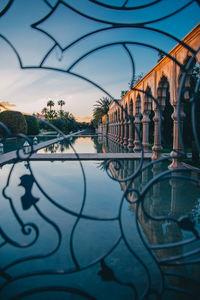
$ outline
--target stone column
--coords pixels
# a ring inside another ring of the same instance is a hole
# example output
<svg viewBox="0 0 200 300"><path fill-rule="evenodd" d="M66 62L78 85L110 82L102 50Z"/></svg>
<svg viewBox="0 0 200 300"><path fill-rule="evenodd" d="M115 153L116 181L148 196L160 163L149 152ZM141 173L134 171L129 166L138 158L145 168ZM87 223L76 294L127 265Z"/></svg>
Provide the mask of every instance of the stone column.
<svg viewBox="0 0 200 300"><path fill-rule="evenodd" d="M113 139L113 122L112 120L111 129L111 139Z"/></svg>
<svg viewBox="0 0 200 300"><path fill-rule="evenodd" d="M117 136L116 141L119 142L120 134L120 122L118 119L117 124Z"/></svg>
<svg viewBox="0 0 200 300"><path fill-rule="evenodd" d="M179 136L178 121L178 117L177 104L175 104L173 105L174 111L172 115L173 123L173 150L170 154L171 156L175 156L179 157L177 158L172 159L172 163L170 164L169 169L174 168L182 167L181 157L180 156L180 151L181 153L183 149L182 149ZM182 105L181 104L180 111L180 121L181 119L180 125L182 129L183 127L183 121L185 114L184 114Z"/></svg>
<svg viewBox="0 0 200 300"><path fill-rule="evenodd" d="M110 121L108 124L108 137L110 137L111 125Z"/></svg>
<svg viewBox="0 0 200 300"><path fill-rule="evenodd" d="M143 116L142 122L143 124L143 144L142 142L143 146L144 152L150 152L149 147L149 125L150 121L149 114L150 116L150 111L144 111Z"/></svg>
<svg viewBox="0 0 200 300"><path fill-rule="evenodd" d="M114 142L116 138L116 120L113 125L114 137L113 135Z"/></svg>
<svg viewBox="0 0 200 300"><path fill-rule="evenodd" d="M154 111L155 115L153 119L154 121L154 145L152 149L153 151L153 155L152 160L155 160L160 158L161 156L161 152L163 148L162 147L161 143L160 126L160 111L156 108Z"/></svg>
<svg viewBox="0 0 200 300"><path fill-rule="evenodd" d="M135 124L135 128L137 128L137 130L135 130L135 135L134 146L134 150L135 152L139 152L141 151L140 138L140 128L141 120L141 116L142 115L139 114L135 115L135 119L134 124Z"/></svg>
<svg viewBox="0 0 200 300"><path fill-rule="evenodd" d="M118 125L118 121L116 121L116 143L118 140L119 132L118 131L119 129Z"/></svg>
<svg viewBox="0 0 200 300"><path fill-rule="evenodd" d="M119 132L118 142L120 143L121 137L121 120L119 120L118 126L119 130L118 128Z"/></svg>
<svg viewBox="0 0 200 300"><path fill-rule="evenodd" d="M115 122L113 122L113 140L115 140Z"/></svg>
<svg viewBox="0 0 200 300"><path fill-rule="evenodd" d="M126 147L127 147L128 143L128 120L125 119L124 122L124 131L123 146Z"/></svg>
<svg viewBox="0 0 200 300"><path fill-rule="evenodd" d="M121 120L121 132L120 139L120 143L123 144L124 133L124 129L123 120Z"/></svg>
<svg viewBox="0 0 200 300"><path fill-rule="evenodd" d="M115 121L115 141L117 141L118 133L117 132L118 130L117 121Z"/></svg>
<svg viewBox="0 0 200 300"><path fill-rule="evenodd" d="M106 135L108 136L109 125L109 121L107 120L104 125L103 121L102 124L103 128L106 127ZM103 130L104 132L104 129ZM104 135L105 135L105 134L104 133Z"/></svg>
<svg viewBox="0 0 200 300"><path fill-rule="evenodd" d="M129 131L128 146L128 148L132 149L134 147L133 140L133 126L132 122L134 122L130 120L128 121Z"/></svg>
<svg viewBox="0 0 200 300"><path fill-rule="evenodd" d="M109 136L111 139L112 135L112 121L110 124Z"/></svg>

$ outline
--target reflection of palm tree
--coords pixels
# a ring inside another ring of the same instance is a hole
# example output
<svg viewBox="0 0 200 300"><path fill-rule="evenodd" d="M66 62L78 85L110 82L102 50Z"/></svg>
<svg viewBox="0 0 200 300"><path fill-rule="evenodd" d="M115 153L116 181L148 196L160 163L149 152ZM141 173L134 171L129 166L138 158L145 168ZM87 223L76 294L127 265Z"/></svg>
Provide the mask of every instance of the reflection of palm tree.
<svg viewBox="0 0 200 300"><path fill-rule="evenodd" d="M47 148L46 146L45 152L49 152L54 153L56 152L56 144L53 144L49 145Z"/></svg>
<svg viewBox="0 0 200 300"><path fill-rule="evenodd" d="M105 160L99 163L97 163L97 166L100 170L105 171L107 168L107 161Z"/></svg>
<svg viewBox="0 0 200 300"><path fill-rule="evenodd" d="M65 140L61 141L59 150L61 153L65 151L63 150L65 150L69 149L70 145L74 144L74 143L77 138L78 137L74 137L73 139L72 137L72 141L71 139L69 143L69 140Z"/></svg>
<svg viewBox="0 0 200 300"><path fill-rule="evenodd" d="M61 152L65 152L63 151L66 150L70 147L70 145L74 144L74 143L77 138L78 137L73 137L72 140L71 139L69 144L69 140L64 140L58 143L49 145L48 147L44 148L44 151L47 152L55 153L59 151Z"/></svg>
<svg viewBox="0 0 200 300"><path fill-rule="evenodd" d="M64 152L65 148L63 144L62 145L61 143L60 148L61 153Z"/></svg>
<svg viewBox="0 0 200 300"><path fill-rule="evenodd" d="M98 137L94 136L95 137L91 136L92 141L93 139L94 147L97 153L102 153L102 144L99 144L98 139Z"/></svg>

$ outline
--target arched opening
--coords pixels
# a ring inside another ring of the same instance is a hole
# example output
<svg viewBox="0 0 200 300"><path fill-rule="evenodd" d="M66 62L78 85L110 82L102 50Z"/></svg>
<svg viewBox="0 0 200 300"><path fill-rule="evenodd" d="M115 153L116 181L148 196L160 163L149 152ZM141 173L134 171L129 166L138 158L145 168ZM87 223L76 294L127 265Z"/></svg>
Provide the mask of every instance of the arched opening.
<svg viewBox="0 0 200 300"><path fill-rule="evenodd" d="M138 94L136 99L135 106L135 115L141 115L141 99L140 94Z"/></svg>
<svg viewBox="0 0 200 300"><path fill-rule="evenodd" d="M134 147L133 141L134 141L135 134L134 130L133 117L133 101L132 98L129 102L128 109L128 117L129 115L128 121L129 119L128 126L128 148L131 149Z"/></svg>
<svg viewBox="0 0 200 300"><path fill-rule="evenodd" d="M139 135L138 137L140 140L142 136L141 125L141 119L142 113L141 115L142 110L141 103L141 98L140 94L138 94L135 102L135 117L138 117L138 119L140 122L138 124ZM135 138L136 136L136 131L135 133Z"/></svg>
<svg viewBox="0 0 200 300"><path fill-rule="evenodd" d="M144 96L144 111L148 111L150 112L149 117L150 121L149 126L149 139L148 139L150 144L153 145L154 139L154 123L153 119L154 113L152 109L152 99L151 94L152 96L151 88L148 86L147 86L145 95Z"/></svg>
<svg viewBox="0 0 200 300"><path fill-rule="evenodd" d="M132 98L129 104L129 116L132 117L133 117L133 101Z"/></svg>
<svg viewBox="0 0 200 300"><path fill-rule="evenodd" d="M173 120L172 118L173 108L170 102L169 81L168 83L167 77L163 75L159 82L158 87L158 101L160 105L163 109L162 114L163 119L162 124L162 132L163 142L165 142L164 148L165 147L169 147L171 150L173 146Z"/></svg>
<svg viewBox="0 0 200 300"><path fill-rule="evenodd" d="M128 107L126 102L125 107L125 119L128 119Z"/></svg>
<svg viewBox="0 0 200 300"><path fill-rule="evenodd" d="M183 122L183 140L186 150L194 152L196 151L197 152L196 146L194 140L194 136L192 124L192 106L191 101L194 95L195 89L199 74L199 66L195 59L191 62L192 58L188 55L184 62L185 67L189 62L190 66L190 67L186 75L185 74L185 73L181 72L179 78L179 87L180 85L182 76L184 76L185 75L185 79L182 88L181 97L181 101L183 104L183 108L185 115ZM196 121L198 122L195 127L195 130L197 134L198 138L199 141L200 139L200 124L199 120L200 112L200 91L198 91L197 97L195 103L196 103L195 112ZM194 156L193 159L194 161Z"/></svg>
<svg viewBox="0 0 200 300"><path fill-rule="evenodd" d="M117 111L115 111L115 122L117 122Z"/></svg>
<svg viewBox="0 0 200 300"><path fill-rule="evenodd" d="M124 142L127 146L128 142L129 132L128 119L129 121L128 114L128 106L126 102L125 109L125 118L126 122L125 127L126 125L125 130L125 140Z"/></svg>
<svg viewBox="0 0 200 300"><path fill-rule="evenodd" d="M125 120L124 119L123 112L124 112L123 107L122 105L121 110L121 121Z"/></svg>

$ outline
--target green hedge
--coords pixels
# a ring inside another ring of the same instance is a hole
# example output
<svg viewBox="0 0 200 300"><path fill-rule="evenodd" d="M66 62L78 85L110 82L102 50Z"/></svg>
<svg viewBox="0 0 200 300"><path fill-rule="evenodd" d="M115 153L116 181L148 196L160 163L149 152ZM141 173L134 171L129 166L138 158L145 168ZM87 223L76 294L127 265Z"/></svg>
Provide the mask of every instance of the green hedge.
<svg viewBox="0 0 200 300"><path fill-rule="evenodd" d="M33 116L29 115L24 115L25 119L27 123L27 134L30 135L37 135L39 132L39 123L37 119Z"/></svg>
<svg viewBox="0 0 200 300"><path fill-rule="evenodd" d="M50 123L63 132L65 131L65 121L62 119L54 119L50 121Z"/></svg>
<svg viewBox="0 0 200 300"><path fill-rule="evenodd" d="M12 111L8 110L0 113L0 121L6 125L10 130L13 134L21 133L26 134L27 134L27 123L22 113L17 111ZM0 129L0 133L4 135L4 131L1 127Z"/></svg>

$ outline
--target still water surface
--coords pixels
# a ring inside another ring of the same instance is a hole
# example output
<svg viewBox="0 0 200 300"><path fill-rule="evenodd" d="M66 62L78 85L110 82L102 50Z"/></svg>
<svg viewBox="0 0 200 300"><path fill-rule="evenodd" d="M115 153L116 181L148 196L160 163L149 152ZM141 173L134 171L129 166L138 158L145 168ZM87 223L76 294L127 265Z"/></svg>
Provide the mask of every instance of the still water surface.
<svg viewBox="0 0 200 300"><path fill-rule="evenodd" d="M129 181L122 180L136 171L139 161L122 160L119 164L112 162L109 166L109 174L121 182L116 181L108 177L105 169L106 161L79 161L31 162L21 162L16 164L12 170L12 164L4 165L0 170L1 190L5 189L1 197L0 206L1 226L3 231L9 238L10 242L6 242L2 235L0 242L0 263L3 270L16 279L7 285L5 278L0 277L1 299L7 299L21 295L26 291L35 290L33 294L22 299L55 299L57 295L56 291L39 293L37 289L41 287L45 289L50 286L67 287L80 290L88 293L97 299L135 299L135 289L140 296L147 286L148 276L143 264L150 270L151 288L158 289L161 284L161 278L158 266L143 244L136 225L136 207L133 203L137 198L136 193L132 190L123 198L124 193ZM196 225L197 230L199 230L200 197L199 186L191 181L173 178L169 178L153 184L146 194L144 200L144 210L151 216L169 216L178 218L184 215L189 215ZM192 233L182 229L172 221L154 221L146 216L140 207L138 214L139 226L143 233L144 239L152 245L179 242L193 237ZM73 145L78 152L90 152L105 149L117 149L115 144L110 141L101 141L95 144L93 138L81 138L75 140ZM131 187L142 191L149 181L161 172L167 169L169 161L146 169L136 177L132 183ZM165 259L170 256L176 256L198 248L199 242L193 242L192 245L180 246L174 248L155 250L156 258ZM166 271L171 270L194 276L198 280L199 268L196 263L189 266L164 267ZM82 296L64 291L59 293L59 299L86 299ZM168 277L168 284L185 288L186 284L184 280ZM102 269L104 264L113 271L115 280L102 275ZM171 292L165 295L165 299L189 299ZM30 234L23 234L20 221L25 224L29 223L31 229ZM188 179L197 178L196 174L187 171ZM198 287L193 286L186 286L197 294ZM29 182L23 183L24 175L28 175Z"/></svg>

